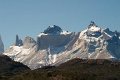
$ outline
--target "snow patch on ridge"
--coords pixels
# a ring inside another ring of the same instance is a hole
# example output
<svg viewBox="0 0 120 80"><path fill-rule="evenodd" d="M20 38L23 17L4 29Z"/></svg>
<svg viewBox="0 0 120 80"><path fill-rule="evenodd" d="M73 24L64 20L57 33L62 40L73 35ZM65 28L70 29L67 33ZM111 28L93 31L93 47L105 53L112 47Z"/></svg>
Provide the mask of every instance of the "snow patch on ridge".
<svg viewBox="0 0 120 80"><path fill-rule="evenodd" d="M59 36L60 35L67 35L72 33L73 32L64 31L60 32ZM44 35L54 35L52 34L46 34L42 32L43 33L41 33L37 36L40 37ZM53 34L56 35L58 34Z"/></svg>
<svg viewBox="0 0 120 80"><path fill-rule="evenodd" d="M47 35L49 34L41 33L37 36L40 37L43 35Z"/></svg>
<svg viewBox="0 0 120 80"><path fill-rule="evenodd" d="M96 32L101 30L101 28L94 26L93 26L88 29L91 31Z"/></svg>
<svg viewBox="0 0 120 80"><path fill-rule="evenodd" d="M20 46L10 46L10 49L8 51L11 51L12 49L12 52L7 52L7 50L4 54L10 56L12 59L13 57L15 61L19 61L25 56L29 55L29 50L31 49L24 49L23 46L18 47ZM15 56L19 56L19 58L14 58Z"/></svg>

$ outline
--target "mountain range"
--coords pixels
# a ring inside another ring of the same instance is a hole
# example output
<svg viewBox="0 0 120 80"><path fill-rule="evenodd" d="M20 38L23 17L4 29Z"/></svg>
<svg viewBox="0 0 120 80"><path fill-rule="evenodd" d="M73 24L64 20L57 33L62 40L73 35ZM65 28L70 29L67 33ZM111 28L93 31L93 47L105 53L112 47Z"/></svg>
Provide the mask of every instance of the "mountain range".
<svg viewBox="0 0 120 80"><path fill-rule="evenodd" d="M50 26L38 35L37 34L37 38L35 39L31 37L27 36L24 40L20 39L18 35L16 35L16 39L14 45L11 45L8 49L4 51L4 46L1 39L0 40L0 52L8 56L15 61L20 62L26 65L32 69L41 68L42 66L46 66L51 65L51 66L56 65L56 66L67 61L75 58L86 59L104 59L115 60L119 60L120 58L120 33L116 31L112 31L108 29L110 28L103 29L95 24L96 23L92 22L85 28L87 29L80 31L82 32L76 32L78 33L66 31L62 29L58 26L56 25Z"/></svg>

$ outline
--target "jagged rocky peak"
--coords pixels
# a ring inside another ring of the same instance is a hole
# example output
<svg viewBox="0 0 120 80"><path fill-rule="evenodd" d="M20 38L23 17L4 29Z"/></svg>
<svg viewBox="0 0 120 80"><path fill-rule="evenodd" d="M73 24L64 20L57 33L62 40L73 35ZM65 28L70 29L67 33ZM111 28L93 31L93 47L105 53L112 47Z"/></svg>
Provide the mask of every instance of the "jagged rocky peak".
<svg viewBox="0 0 120 80"><path fill-rule="evenodd" d="M50 26L46 29L45 29L43 33L48 34L59 34L64 31L58 26L56 25L52 25L54 26Z"/></svg>
<svg viewBox="0 0 120 80"><path fill-rule="evenodd" d="M111 36L114 36L115 33L108 28L107 28L103 30L104 32L105 33L106 33Z"/></svg>
<svg viewBox="0 0 120 80"><path fill-rule="evenodd" d="M31 48L35 46L36 45L36 41L31 37L27 36L27 38L26 36L23 42L23 47L26 48Z"/></svg>
<svg viewBox="0 0 120 80"><path fill-rule="evenodd" d="M23 44L22 40L20 39L18 35L16 35L15 47L16 46L22 46Z"/></svg>
<svg viewBox="0 0 120 80"><path fill-rule="evenodd" d="M107 28L103 30L106 32L109 32L110 30L111 29Z"/></svg>
<svg viewBox="0 0 120 80"><path fill-rule="evenodd" d="M86 31L87 36L95 37L99 37L101 34L101 28L96 25L95 22L91 21L91 22L88 27L87 32Z"/></svg>
<svg viewBox="0 0 120 80"><path fill-rule="evenodd" d="M0 54L4 52L4 46L3 42L1 38L1 35L0 38Z"/></svg>
<svg viewBox="0 0 120 80"><path fill-rule="evenodd" d="M68 35L72 33L73 32L66 31L62 29L58 26L56 25L52 25L54 26L50 26L38 35L38 37L51 35L55 36L56 35Z"/></svg>
<svg viewBox="0 0 120 80"><path fill-rule="evenodd" d="M91 22L88 27L88 30L94 32L100 31L102 29L96 25L95 22L91 21Z"/></svg>
<svg viewBox="0 0 120 80"><path fill-rule="evenodd" d="M91 21L89 25L89 27L93 26L98 27L94 21Z"/></svg>

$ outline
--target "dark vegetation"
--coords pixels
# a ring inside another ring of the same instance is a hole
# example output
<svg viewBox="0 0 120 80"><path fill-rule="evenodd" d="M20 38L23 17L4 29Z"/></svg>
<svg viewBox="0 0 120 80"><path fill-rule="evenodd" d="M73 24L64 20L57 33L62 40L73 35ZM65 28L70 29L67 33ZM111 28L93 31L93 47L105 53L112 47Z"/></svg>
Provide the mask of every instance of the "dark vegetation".
<svg viewBox="0 0 120 80"><path fill-rule="evenodd" d="M56 67L54 66L47 66L40 69L26 71L26 72L16 75L13 76L8 79L11 80L120 80L120 63L116 61L112 62L108 60L86 60L78 59L75 59L71 60L60 65Z"/></svg>
<svg viewBox="0 0 120 80"><path fill-rule="evenodd" d="M26 68L28 67L22 65L22 64L14 62L12 63L12 67L10 66L11 64L11 59L7 57L6 57L5 61L3 60L5 59L1 59L2 63L0 62L0 75L4 75L4 77L2 76L0 76L0 80L120 80L120 63L118 61L102 60L85 60L79 59L77 58L64 63L60 65L55 67L56 66L46 66L39 69L33 70L29 70L29 68ZM6 62L6 61L8 62L4 65L2 64L5 64L3 62ZM2 74L1 73L5 72L6 73ZM3 65L2 67L1 65Z"/></svg>
<svg viewBox="0 0 120 80"><path fill-rule="evenodd" d="M30 70L27 66L23 65L22 63L16 62L12 60L7 56L3 55L0 55L0 80L6 80L13 76L17 74L19 74L25 71Z"/></svg>

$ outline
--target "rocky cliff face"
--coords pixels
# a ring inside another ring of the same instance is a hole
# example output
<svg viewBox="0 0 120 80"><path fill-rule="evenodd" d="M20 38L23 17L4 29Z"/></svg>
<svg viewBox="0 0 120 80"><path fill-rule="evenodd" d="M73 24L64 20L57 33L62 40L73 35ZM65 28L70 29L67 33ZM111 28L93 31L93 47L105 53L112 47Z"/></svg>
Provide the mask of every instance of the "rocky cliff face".
<svg viewBox="0 0 120 80"><path fill-rule="evenodd" d="M70 42L74 35L73 33L72 33L68 34L64 35L66 34L57 34L59 35L54 34L40 35L42 36L38 37L38 42L37 42L39 46L40 49L46 49L50 46L55 47L61 47L67 44L68 42L69 44L69 40Z"/></svg>
<svg viewBox="0 0 120 80"><path fill-rule="evenodd" d="M15 47L16 46L22 46L23 44L22 40L20 39L18 35L16 35Z"/></svg>
<svg viewBox="0 0 120 80"><path fill-rule="evenodd" d="M4 45L2 41L1 36L0 37L0 54L4 52Z"/></svg>
<svg viewBox="0 0 120 80"><path fill-rule="evenodd" d="M36 42L33 38L29 37L26 37L24 41L22 46L17 46L19 45L12 46L8 49L6 50L4 54L9 56L16 61L22 62L23 63L27 65L32 69L38 68L42 66L51 65L58 65L67 61L74 58L89 59L120 59L120 44L119 33L116 31L111 31L107 28L108 29L103 29L99 27L93 22L91 22L86 29L82 31L77 33L65 31L63 30L58 26L50 26L43 32L38 35Z"/></svg>
<svg viewBox="0 0 120 80"><path fill-rule="evenodd" d="M36 41L32 38L28 36L26 37L25 38L23 43L23 47L27 49L34 47L36 45Z"/></svg>

